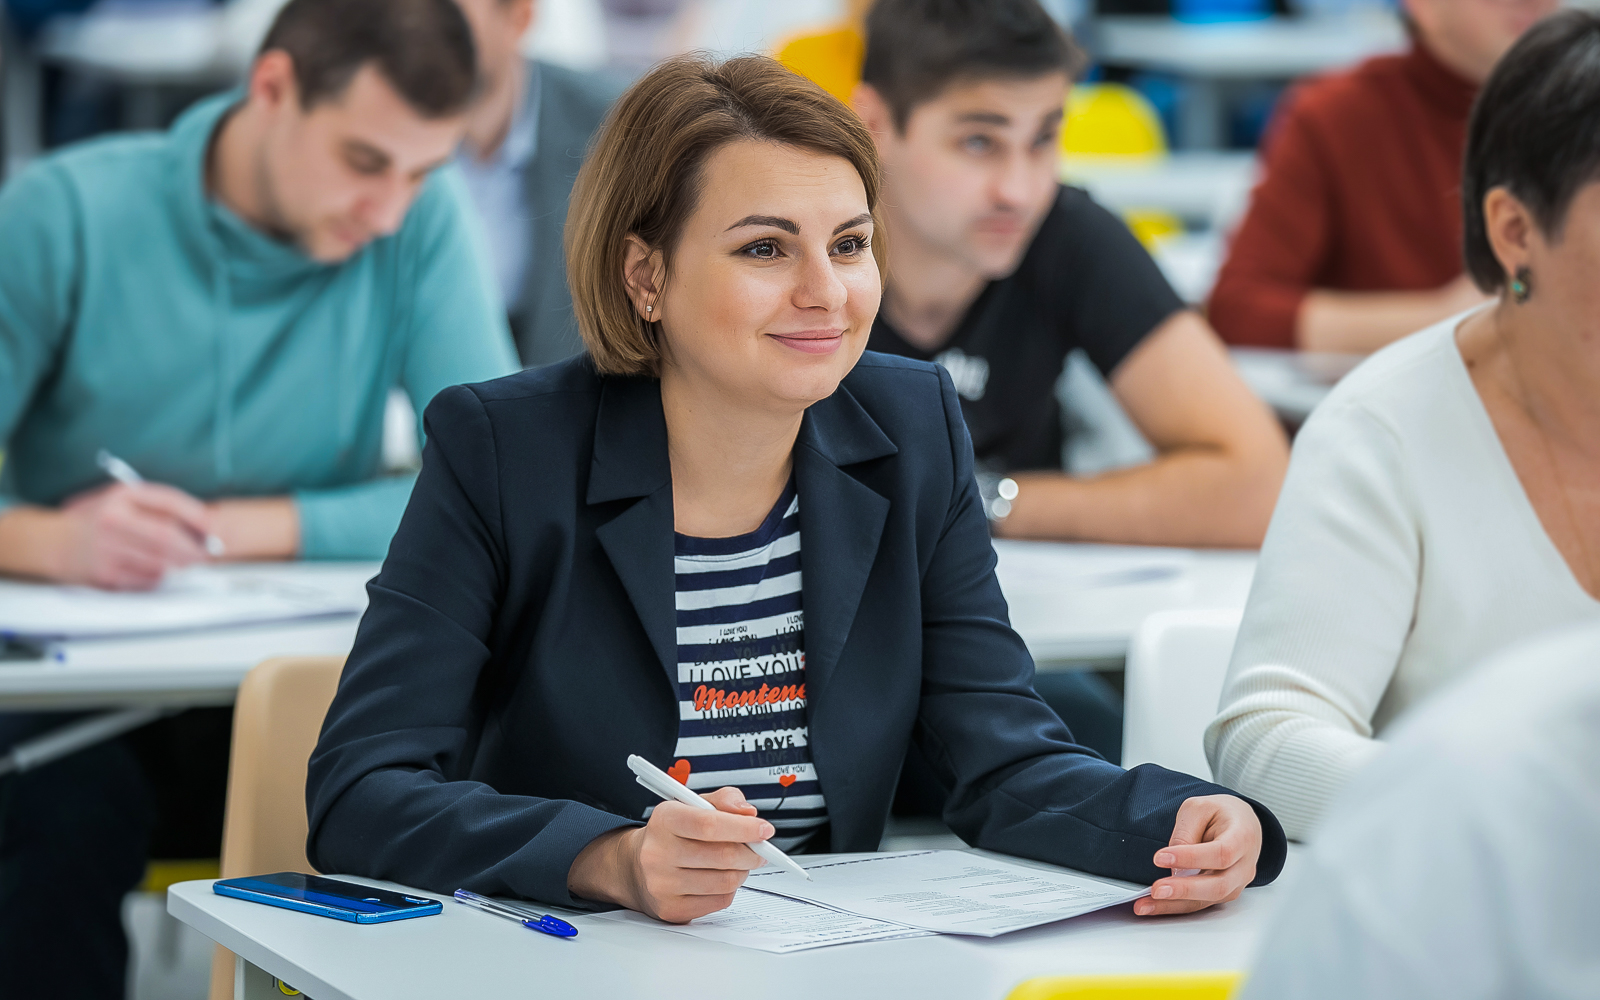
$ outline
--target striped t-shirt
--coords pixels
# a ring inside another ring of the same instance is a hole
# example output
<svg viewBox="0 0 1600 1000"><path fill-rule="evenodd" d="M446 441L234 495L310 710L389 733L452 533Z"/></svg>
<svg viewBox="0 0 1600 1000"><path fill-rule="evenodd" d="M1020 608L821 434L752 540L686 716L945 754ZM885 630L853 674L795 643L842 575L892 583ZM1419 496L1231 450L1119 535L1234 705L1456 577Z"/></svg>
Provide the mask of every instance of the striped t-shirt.
<svg viewBox="0 0 1600 1000"><path fill-rule="evenodd" d="M754 533L728 538L706 539L676 534L675 575L680 722L671 775L701 793L736 785L777 831L772 843L785 851L802 844L828 817L811 758L805 712L804 648L798 498L792 481L764 522Z"/></svg>

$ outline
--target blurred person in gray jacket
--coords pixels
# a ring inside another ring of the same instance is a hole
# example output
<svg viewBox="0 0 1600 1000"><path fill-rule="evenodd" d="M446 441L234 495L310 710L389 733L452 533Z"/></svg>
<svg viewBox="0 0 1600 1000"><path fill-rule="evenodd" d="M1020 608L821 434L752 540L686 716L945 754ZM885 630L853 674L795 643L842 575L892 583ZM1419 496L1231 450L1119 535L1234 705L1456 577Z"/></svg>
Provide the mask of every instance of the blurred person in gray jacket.
<svg viewBox="0 0 1600 1000"><path fill-rule="evenodd" d="M538 14L538 0L458 0L473 30L480 65L480 91L457 160L485 230L497 287L501 290L520 360L529 367L561 360L582 350L567 286L562 238L571 188L590 139L625 82L597 72L584 72L523 56L520 45Z"/></svg>

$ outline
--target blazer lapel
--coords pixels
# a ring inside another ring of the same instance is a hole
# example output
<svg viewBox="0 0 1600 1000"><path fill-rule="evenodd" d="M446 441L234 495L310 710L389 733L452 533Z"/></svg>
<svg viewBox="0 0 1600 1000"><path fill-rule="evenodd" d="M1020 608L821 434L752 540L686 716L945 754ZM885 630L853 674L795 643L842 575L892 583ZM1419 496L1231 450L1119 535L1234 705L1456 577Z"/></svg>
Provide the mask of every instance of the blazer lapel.
<svg viewBox="0 0 1600 1000"><path fill-rule="evenodd" d="M678 682L676 630L673 515L670 468L659 386L655 379L603 379L586 501L590 506L638 498L595 532L623 585L676 694Z"/></svg>
<svg viewBox="0 0 1600 1000"><path fill-rule="evenodd" d="M898 450L847 389L840 387L833 396L814 405L805 415L795 452L796 479L800 500L802 595L805 620L805 652L808 701L814 706L828 683L852 627L890 509L890 501L852 476L844 467L894 454Z"/></svg>
<svg viewBox="0 0 1600 1000"><path fill-rule="evenodd" d="M833 396L812 406L805 415L794 453L802 536L802 598L805 615L807 700L814 706L838 661L852 627L889 512L890 501L852 476L846 467L897 453L897 448L843 386ZM586 499L590 505L637 500L596 530L598 539L617 573L675 691L677 687L677 660L672 492L665 423L658 384L654 379L604 379Z"/></svg>

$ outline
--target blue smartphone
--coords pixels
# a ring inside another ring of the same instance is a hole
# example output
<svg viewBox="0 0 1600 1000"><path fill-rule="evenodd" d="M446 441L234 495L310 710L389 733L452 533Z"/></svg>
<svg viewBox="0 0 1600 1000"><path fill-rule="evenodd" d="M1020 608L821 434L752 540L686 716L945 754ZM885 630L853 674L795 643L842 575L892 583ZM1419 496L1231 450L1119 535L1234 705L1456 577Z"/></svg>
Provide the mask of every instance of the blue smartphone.
<svg viewBox="0 0 1600 1000"><path fill-rule="evenodd" d="M213 883L214 893L357 923L377 923L441 913L442 904L439 900L405 895L388 890L297 872L282 872L268 875L220 880Z"/></svg>

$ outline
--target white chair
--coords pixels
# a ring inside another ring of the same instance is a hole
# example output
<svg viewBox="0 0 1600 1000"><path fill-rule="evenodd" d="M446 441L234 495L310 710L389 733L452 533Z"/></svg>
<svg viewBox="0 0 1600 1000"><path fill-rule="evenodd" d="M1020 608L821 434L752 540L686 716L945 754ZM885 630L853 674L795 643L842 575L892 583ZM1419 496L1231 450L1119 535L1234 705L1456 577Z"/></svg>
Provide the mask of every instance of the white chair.
<svg viewBox="0 0 1600 1000"><path fill-rule="evenodd" d="M1202 744L1204 730L1215 717L1220 694L1242 614L1236 609L1168 611L1152 614L1141 624L1130 646L1125 669L1125 708L1122 765L1130 768L1145 762L1205 778L1212 774Z"/></svg>

